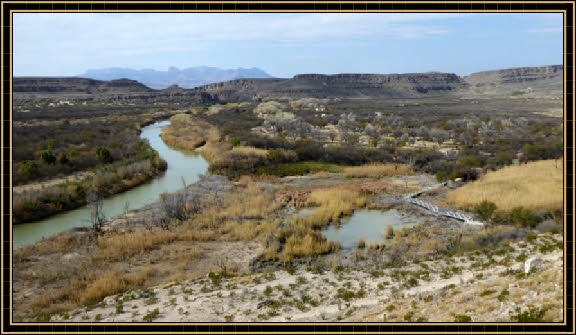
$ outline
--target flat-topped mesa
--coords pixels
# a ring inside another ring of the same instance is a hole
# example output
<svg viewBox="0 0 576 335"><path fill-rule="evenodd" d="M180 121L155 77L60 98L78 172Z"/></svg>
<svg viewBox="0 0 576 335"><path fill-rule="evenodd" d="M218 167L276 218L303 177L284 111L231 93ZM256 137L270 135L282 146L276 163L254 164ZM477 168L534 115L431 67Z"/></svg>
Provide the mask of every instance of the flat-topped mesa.
<svg viewBox="0 0 576 335"><path fill-rule="evenodd" d="M477 72L463 78L474 88L505 86L518 86L535 84L539 86L543 84L548 85L553 84L561 87L565 68L561 65L548 65L550 66L530 67L522 67L509 69L490 71Z"/></svg>
<svg viewBox="0 0 576 335"><path fill-rule="evenodd" d="M425 95L440 95L455 91L459 91L467 88L468 84L455 74L447 73L424 73L422 74L336 74L332 75L316 74L303 74L297 75L292 78L254 79L239 79L226 82L207 85L197 88L198 91L204 91L212 94L220 100L236 100L260 98L291 98L314 97L318 98L339 97L377 97L394 98L415 97Z"/></svg>
<svg viewBox="0 0 576 335"><path fill-rule="evenodd" d="M334 98L338 97L359 98L411 98L460 95L491 96L524 96L561 98L563 90L563 68L560 64L555 66L529 67L475 73L462 78L455 74L436 72L396 74L362 74L348 73L328 75L322 74L300 74L290 78L245 78L209 84L191 89L172 86L162 90L154 90L134 80L123 79L103 81L81 78L14 78L14 102L19 102L71 100L82 101L111 101L118 100L134 102L192 103L205 103L265 99Z"/></svg>
<svg viewBox="0 0 576 335"><path fill-rule="evenodd" d="M265 84L271 84L281 82L288 80L289 79L275 78L243 78L241 79L236 79L228 81L221 82L209 84L193 88L193 90L198 91L210 91L214 90L235 88L250 89L256 88Z"/></svg>
<svg viewBox="0 0 576 335"><path fill-rule="evenodd" d="M75 78L71 77L65 78L39 77L18 77L13 79L13 92L39 92L43 93L46 92L50 93L65 92L86 92L91 90L102 82L97 80L81 78Z"/></svg>
<svg viewBox="0 0 576 335"><path fill-rule="evenodd" d="M329 75L319 74L300 74L293 77L294 80L323 80L331 82L347 82L358 81L376 83L404 82L410 82L414 83L424 81L438 81L465 84L460 77L452 73L428 72L430 73L418 73L396 74L364 74L346 73Z"/></svg>
<svg viewBox="0 0 576 335"><path fill-rule="evenodd" d="M115 80L105 81L99 86L99 92L104 92L113 91L113 93L137 93L150 92L155 91L150 88L142 84L137 81L128 79L119 79Z"/></svg>
<svg viewBox="0 0 576 335"><path fill-rule="evenodd" d="M13 92L61 93L78 93L93 94L110 92L115 94L151 92L153 90L136 81L127 79L122 79L107 81L103 81L84 78L68 77L57 78L47 77L18 77L13 79Z"/></svg>
<svg viewBox="0 0 576 335"><path fill-rule="evenodd" d="M15 77L13 81L13 95L15 103L38 102L56 102L61 100L78 101L100 101L109 102L113 101L134 102L179 102L202 103L214 102L211 95L201 92L196 92L176 87L164 90L154 90L134 80L126 79L121 79L106 81L72 77L55 78L45 77Z"/></svg>

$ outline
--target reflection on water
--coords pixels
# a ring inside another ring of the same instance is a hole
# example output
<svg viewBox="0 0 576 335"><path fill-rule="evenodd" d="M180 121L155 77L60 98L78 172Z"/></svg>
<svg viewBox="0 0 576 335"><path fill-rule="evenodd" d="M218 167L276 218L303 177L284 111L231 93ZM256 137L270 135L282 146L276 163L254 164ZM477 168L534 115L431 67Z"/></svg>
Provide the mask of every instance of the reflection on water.
<svg viewBox="0 0 576 335"><path fill-rule="evenodd" d="M388 225L391 225L395 231L404 228L409 228L419 223L421 219L417 217L404 214L394 209L386 211L372 210L360 210L356 211L349 217L342 220L340 224L332 224L322 231L323 235L329 240L340 242L343 249L348 249L356 247L360 237L367 241L380 242L384 240L384 235Z"/></svg>
<svg viewBox="0 0 576 335"><path fill-rule="evenodd" d="M182 188L182 178L188 184L198 181L198 176L205 173L208 167L207 163L200 155L184 153L170 148L164 143L160 137L162 127L169 124L169 121L161 121L153 124L142 129L141 138L148 140L152 148L156 150L162 158L168 162L168 167L165 173L149 182L103 200L103 207L105 215L110 218L122 213L127 204L131 210L138 208L155 201L161 193L173 191ZM13 248L35 242L54 233L63 231L80 226L85 226L89 225L90 209L86 206L62 213L39 221L13 226Z"/></svg>

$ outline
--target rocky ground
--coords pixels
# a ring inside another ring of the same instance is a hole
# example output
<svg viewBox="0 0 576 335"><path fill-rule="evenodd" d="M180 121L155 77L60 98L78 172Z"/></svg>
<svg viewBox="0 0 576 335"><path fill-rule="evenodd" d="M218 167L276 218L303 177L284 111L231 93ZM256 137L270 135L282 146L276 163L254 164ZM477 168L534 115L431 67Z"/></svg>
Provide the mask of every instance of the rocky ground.
<svg viewBox="0 0 576 335"><path fill-rule="evenodd" d="M110 296L95 304L51 305L46 314L50 321L81 322L105 321L110 322L231 322L317 321L420 322L480 322L512 321L521 312L532 311L546 321L561 321L563 317L563 233L521 229L511 226L481 227L434 215L420 207L403 202L398 195L437 183L430 175L387 177L386 182L399 186L396 193L377 193L370 197L367 207L383 210L393 208L403 214L422 218L409 232L397 231L394 237L383 241L375 247L346 249L335 253L297 260L291 263L265 262L260 259L265 247L261 240L216 239L170 242L107 264L107 271L131 276L145 274L144 289L132 289ZM70 273L81 273L94 259L89 249L70 250L56 237L19 252L14 264L15 274L14 300L19 318L27 318L30 307L43 306L40 297L48 299L63 294ZM344 178L337 174L317 174L304 177L290 177L269 181L257 181L264 189L288 186L305 192L309 187L382 185L377 181ZM178 192L189 201L210 195L220 198L243 186L219 176L206 176ZM105 228L110 236L134 229L164 212L160 201L140 209L131 211L112 219ZM444 207L442 199L448 189L444 187L421 196L425 200ZM288 204L271 215L282 218L295 212ZM451 251L442 246L459 235L459 246ZM86 232L77 231L61 238L80 239ZM396 259L394 253L403 255Z"/></svg>
<svg viewBox="0 0 576 335"><path fill-rule="evenodd" d="M222 273L213 273L202 279L179 282L109 297L99 304L52 317L52 321L86 322L91 321L126 322L148 321L163 322L201 321L205 322L244 321L258 322L263 321L383 321L388 322L465 320L468 316L472 322L485 321L495 322L510 321L514 315L532 306L542 308L546 321L561 321L563 301L563 248L562 236L548 233L535 235L524 241L518 241L503 245L493 250L483 250L451 257L447 256L396 266L376 265L361 267L343 266L336 254L315 265L229 277ZM369 252L364 250L355 256L363 259Z"/></svg>

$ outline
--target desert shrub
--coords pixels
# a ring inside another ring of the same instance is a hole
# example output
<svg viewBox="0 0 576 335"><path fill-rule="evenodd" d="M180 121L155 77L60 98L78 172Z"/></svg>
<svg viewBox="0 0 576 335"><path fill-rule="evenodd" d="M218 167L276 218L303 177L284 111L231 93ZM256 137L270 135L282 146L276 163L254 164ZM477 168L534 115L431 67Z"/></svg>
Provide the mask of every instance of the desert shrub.
<svg viewBox="0 0 576 335"><path fill-rule="evenodd" d="M35 177L38 173L38 167L34 161L29 160L25 161L24 161L18 165L17 171L19 175L26 179L30 179Z"/></svg>
<svg viewBox="0 0 576 335"><path fill-rule="evenodd" d="M109 163L113 161L113 159L112 155L108 149L103 147L98 147L95 152L96 152L96 156L98 160L104 163Z"/></svg>
<svg viewBox="0 0 576 335"><path fill-rule="evenodd" d="M454 322L463 323L468 323L472 321L471 317L467 315L463 314L459 315L456 315L454 319Z"/></svg>
<svg viewBox="0 0 576 335"><path fill-rule="evenodd" d="M483 200L482 202L475 206L474 210L479 219L483 221L490 221L494 212L497 208L496 204L492 202L487 200Z"/></svg>
<svg viewBox="0 0 576 335"><path fill-rule="evenodd" d="M266 164L266 156L258 154L239 151L235 152L229 151L223 154L218 160L210 165L210 170L212 173L228 175L228 176L236 178L243 174L250 173L254 173L256 167Z"/></svg>
<svg viewBox="0 0 576 335"><path fill-rule="evenodd" d="M270 149L267 153L267 158L270 163L285 163L298 161L298 156L296 152L292 150L278 149Z"/></svg>
<svg viewBox="0 0 576 335"><path fill-rule="evenodd" d="M41 161L46 164L55 164L56 162L56 158L52 152L53 151L48 150L46 151L41 152L40 157Z"/></svg>
<svg viewBox="0 0 576 335"><path fill-rule="evenodd" d="M514 314L511 314L510 319L512 321L523 323L540 322L544 322L544 316L546 312L546 309L542 309L535 307L529 307L526 311L521 311L520 307L517 307Z"/></svg>
<svg viewBox="0 0 576 335"><path fill-rule="evenodd" d="M540 219L536 212L530 209L521 206L519 207L514 207L509 213L509 220L513 223L517 225L534 228L540 221Z"/></svg>
<svg viewBox="0 0 576 335"><path fill-rule="evenodd" d="M463 156L458 159L458 165L468 167L480 167L484 166L484 162L480 156L475 156L470 155L466 156Z"/></svg>

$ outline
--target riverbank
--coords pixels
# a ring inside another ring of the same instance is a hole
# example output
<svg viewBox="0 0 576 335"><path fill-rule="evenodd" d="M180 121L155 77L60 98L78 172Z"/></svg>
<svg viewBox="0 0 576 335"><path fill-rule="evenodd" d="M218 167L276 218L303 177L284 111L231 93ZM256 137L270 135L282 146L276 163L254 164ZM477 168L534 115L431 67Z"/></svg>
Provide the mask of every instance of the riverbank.
<svg viewBox="0 0 576 335"><path fill-rule="evenodd" d="M51 132L55 134L47 143L49 148L41 154L40 161L32 160L16 163L14 169L13 205L12 206L13 224L27 223L39 220L86 205L88 193L94 193L100 198L106 198L133 188L147 182L156 177L166 170L167 164L149 144L141 139L142 129L147 126L172 115L178 111L143 112L138 118L133 115L109 116L68 120L19 122L16 126L22 127L20 137L30 137L35 133ZM18 157L26 157L33 146L40 146L44 141L38 143L21 145L16 153ZM71 144L63 144L63 134L69 134Z"/></svg>
<svg viewBox="0 0 576 335"><path fill-rule="evenodd" d="M115 164L101 168L94 172L84 174L84 178L78 181L66 180L62 182L45 183L34 187L33 185L19 186L24 189L20 191L15 190L13 194L13 204L12 208L13 224L27 223L46 218L56 214L78 208L87 205L87 197L89 193L97 194L99 198L106 198L133 188L149 181L164 172L167 168L167 162L159 157L157 153L151 153L149 159L127 163Z"/></svg>
<svg viewBox="0 0 576 335"><path fill-rule="evenodd" d="M411 311L415 319L422 317L413 306L424 301L442 305L447 296L469 298L477 284L492 285L506 268L512 269L502 283L521 285L522 289L516 293L504 311L516 306L526 312L525 302L544 310L546 319L558 320L558 306L541 297L556 296L562 291L557 286L547 287L545 295L534 298L531 292L538 289L537 282L545 278L556 284L558 276L552 264L558 264L563 246L561 234L543 233L509 225L480 228L430 214L411 205L398 202L395 197L435 183L434 179L426 175L392 176L381 178L347 178L342 174L317 174L294 178L242 178L235 183L222 176L201 177L198 182L140 209L131 211L112 220L102 235L95 239L87 232L63 233L14 252L14 320L135 321L277 321L367 320L380 321L384 313L394 321L405 321ZM384 211L391 209L420 219L418 224L405 229L398 229L389 237L378 243L365 235L366 244L349 250L323 249L323 245L340 242L325 239L322 226L337 224L342 217L367 208ZM348 212L336 211L318 195L338 194L337 189L349 193L360 192L363 203L356 203ZM541 270L525 277L518 268L531 256L543 258ZM317 240L310 249L290 246L290 235L304 241L308 235ZM479 304L496 299L499 293L480 292L472 301ZM450 313L431 313L426 316L430 320L453 321L456 316ZM313 214L305 221L299 220L296 210L312 206ZM490 320L488 312L467 311L472 320ZM395 313L377 311L383 307L382 300L401 308ZM187 210L179 214L171 210L171 203L178 203ZM426 195L440 201L447 190ZM337 222L326 223L324 214L333 216ZM510 320L502 311L497 320Z"/></svg>
<svg viewBox="0 0 576 335"><path fill-rule="evenodd" d="M154 202L163 192L171 192L183 187L182 183L192 183L196 181L198 176L206 172L207 164L199 155L181 153L166 146L160 137L161 129L170 122L162 121L143 127L141 135L142 139L147 141L148 152L150 157L143 161L143 168L150 167L149 158L166 160L169 164L163 172L158 169L156 175L148 174L137 175L137 169L129 170L122 166L117 166L109 172L112 176L129 177L136 175L138 183L121 182L116 185L106 178L96 179L101 186L104 194L117 193L103 199L103 213L108 219L133 208L138 208ZM29 223L18 224L13 226L13 248L35 242L52 234L78 227L90 225L90 209L86 206L81 206L76 209L60 213L47 218ZM63 187L63 194L75 198L74 189ZM78 197L79 201L86 201L81 192ZM124 188L122 193L115 192L118 187ZM88 189L93 183L85 182Z"/></svg>

